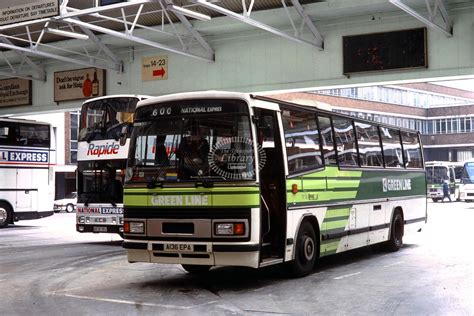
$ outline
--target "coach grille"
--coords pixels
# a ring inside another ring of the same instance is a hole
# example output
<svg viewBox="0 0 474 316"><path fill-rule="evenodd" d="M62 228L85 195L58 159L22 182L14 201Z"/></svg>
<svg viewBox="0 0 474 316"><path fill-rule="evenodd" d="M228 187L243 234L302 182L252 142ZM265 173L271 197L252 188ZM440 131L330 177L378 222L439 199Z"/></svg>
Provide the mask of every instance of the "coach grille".
<svg viewBox="0 0 474 316"><path fill-rule="evenodd" d="M230 208L225 209L221 208L157 208L124 208L124 219L147 219L147 236L136 236L129 234L125 235L127 239L145 239L153 241L204 241L208 242L213 241L225 241L242 242L249 241L251 237L250 232L244 237L237 237L233 236L231 240L229 237L212 237L212 231L211 220L223 220L227 219L232 220L247 220L249 228L251 225L251 208Z"/></svg>

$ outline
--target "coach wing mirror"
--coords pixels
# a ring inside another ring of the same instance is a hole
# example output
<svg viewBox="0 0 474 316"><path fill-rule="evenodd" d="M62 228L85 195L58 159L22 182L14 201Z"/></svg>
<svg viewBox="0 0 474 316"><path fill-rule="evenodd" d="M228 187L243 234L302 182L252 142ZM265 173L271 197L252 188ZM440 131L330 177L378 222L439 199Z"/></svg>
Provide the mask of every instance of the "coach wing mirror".
<svg viewBox="0 0 474 316"><path fill-rule="evenodd" d="M119 141L120 146L124 146L126 144L128 133L128 126L123 126L121 130Z"/></svg>

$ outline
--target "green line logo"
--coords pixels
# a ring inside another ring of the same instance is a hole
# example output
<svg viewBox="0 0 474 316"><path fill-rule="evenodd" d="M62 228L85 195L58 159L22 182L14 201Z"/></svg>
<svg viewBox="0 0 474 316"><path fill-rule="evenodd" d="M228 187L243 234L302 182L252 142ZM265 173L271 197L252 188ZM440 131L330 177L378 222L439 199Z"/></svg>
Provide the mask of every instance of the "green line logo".
<svg viewBox="0 0 474 316"><path fill-rule="evenodd" d="M383 192L396 191L410 191L412 188L411 183L411 179L392 179L382 178L383 190Z"/></svg>

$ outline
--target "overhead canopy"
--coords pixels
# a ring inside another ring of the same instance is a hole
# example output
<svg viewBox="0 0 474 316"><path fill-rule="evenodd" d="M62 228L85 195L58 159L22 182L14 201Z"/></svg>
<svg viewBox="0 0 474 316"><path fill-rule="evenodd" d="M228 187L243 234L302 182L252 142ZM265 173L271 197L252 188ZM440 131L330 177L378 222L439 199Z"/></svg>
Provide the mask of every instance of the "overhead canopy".
<svg viewBox="0 0 474 316"><path fill-rule="evenodd" d="M324 50L324 39L316 26L326 19L344 16L351 16L376 12L387 12L402 9L433 28L443 31L448 37L451 33L451 23L442 0L391 0L363 1L339 0L327 1L317 0L154 0L104 1L112 4L100 6L101 0L4 0L0 6L0 13L21 17L26 12L34 11L41 3L44 9L56 5L57 11L53 16L22 20L9 24L8 19L0 20L0 76L33 79L45 81L46 75L39 62L50 59L76 64L122 72L123 65L113 48L137 45L143 45L210 62L214 62L215 54L207 39L221 32L233 32L241 26L265 31L288 40L303 44L318 50ZM447 2L459 3L464 0L451 0ZM425 11L428 16L423 21ZM441 16L441 24L437 21Z"/></svg>

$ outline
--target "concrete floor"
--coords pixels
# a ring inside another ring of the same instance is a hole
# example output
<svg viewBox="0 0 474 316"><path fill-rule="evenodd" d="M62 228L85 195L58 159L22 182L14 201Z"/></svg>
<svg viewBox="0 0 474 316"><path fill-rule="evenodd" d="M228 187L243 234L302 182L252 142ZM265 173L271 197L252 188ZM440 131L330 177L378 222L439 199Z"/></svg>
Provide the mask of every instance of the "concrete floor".
<svg viewBox="0 0 474 316"><path fill-rule="evenodd" d="M474 252L472 246L471 228L474 222L474 203L433 203L429 202L429 221L423 232L405 236L405 246L397 253L386 253L375 249L367 248L321 260L311 275L300 279L289 279L276 267L259 270L239 268L215 268L203 278L187 274L179 265L128 264L119 236L75 233L75 214L60 213L45 219L21 222L0 231L0 315L83 315L87 314L134 315L342 315L474 315Z"/></svg>

